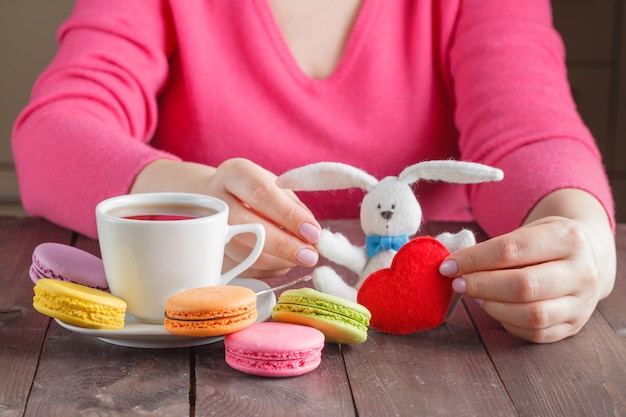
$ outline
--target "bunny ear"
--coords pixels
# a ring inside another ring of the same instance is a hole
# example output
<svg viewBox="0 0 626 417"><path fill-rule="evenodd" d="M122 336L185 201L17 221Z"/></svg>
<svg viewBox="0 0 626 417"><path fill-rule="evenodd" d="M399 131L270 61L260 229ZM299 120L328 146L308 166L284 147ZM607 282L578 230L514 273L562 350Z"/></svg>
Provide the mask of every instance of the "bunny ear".
<svg viewBox="0 0 626 417"><path fill-rule="evenodd" d="M411 184L420 180L430 180L464 184L477 183L502 180L504 175L500 169L477 163L463 161L449 160L439 160L437 161L424 161L405 168L399 176L400 180L408 184Z"/></svg>
<svg viewBox="0 0 626 417"><path fill-rule="evenodd" d="M330 162L320 162L293 169L279 176L276 183L282 188L287 188L296 191L311 191L334 190L353 188L360 188L366 191L370 191L378 182L376 178L359 169L346 164Z"/></svg>

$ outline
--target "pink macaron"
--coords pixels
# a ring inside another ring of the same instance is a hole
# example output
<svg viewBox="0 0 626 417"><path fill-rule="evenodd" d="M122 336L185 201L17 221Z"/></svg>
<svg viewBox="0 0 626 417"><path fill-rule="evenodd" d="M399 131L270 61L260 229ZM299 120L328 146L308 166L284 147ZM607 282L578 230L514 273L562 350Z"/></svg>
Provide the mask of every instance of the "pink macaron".
<svg viewBox="0 0 626 417"><path fill-rule="evenodd" d="M63 244L51 242L46 242L37 246L33 252L32 257L32 264L29 270L29 274L32 281L36 283L40 278L48 278L75 283L101 290L108 291L108 283L106 277L102 260L96 256L78 248Z"/></svg>
<svg viewBox="0 0 626 417"><path fill-rule="evenodd" d="M325 342L325 335L316 328L289 323L269 322L261 322L252 325L243 330L226 335L224 341L226 350L225 357L227 364L236 370L253 375L271 377L286 377L302 375L316 369L321 362L322 352Z"/></svg>

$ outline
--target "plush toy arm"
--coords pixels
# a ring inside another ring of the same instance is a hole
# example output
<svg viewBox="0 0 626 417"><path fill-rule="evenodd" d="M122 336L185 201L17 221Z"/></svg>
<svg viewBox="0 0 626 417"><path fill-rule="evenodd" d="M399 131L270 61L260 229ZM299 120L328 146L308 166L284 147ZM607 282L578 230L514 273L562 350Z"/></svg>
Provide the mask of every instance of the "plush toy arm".
<svg viewBox="0 0 626 417"><path fill-rule="evenodd" d="M346 267L355 273L360 274L364 268L368 258L364 248L355 246L343 235L339 233L334 233L326 229L324 229L316 246L320 254L327 259L335 263Z"/></svg>
<svg viewBox="0 0 626 417"><path fill-rule="evenodd" d="M474 234L470 230L466 229L462 229L462 230L455 234L447 232L442 233L436 236L436 239L440 241L451 253L461 249L467 247L474 245L476 241Z"/></svg>
<svg viewBox="0 0 626 417"><path fill-rule="evenodd" d="M314 288L322 292L340 297L356 302L357 296L357 289L348 285L333 269L327 266L315 268L312 279L313 279Z"/></svg>

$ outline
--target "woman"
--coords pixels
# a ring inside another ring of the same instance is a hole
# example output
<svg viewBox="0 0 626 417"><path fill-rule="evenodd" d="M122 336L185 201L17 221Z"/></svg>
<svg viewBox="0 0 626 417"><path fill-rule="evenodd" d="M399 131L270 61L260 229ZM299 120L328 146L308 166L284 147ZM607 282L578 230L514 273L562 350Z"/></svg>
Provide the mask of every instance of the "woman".
<svg viewBox="0 0 626 417"><path fill-rule="evenodd" d="M578 116L567 83L562 42L552 27L549 1L513 2L498 0L430 1L326 0L172 1L80 0L59 32L59 52L34 87L32 99L15 124L13 147L25 209L95 238L94 206L105 197L130 192L185 191L209 194L224 199L231 207L231 223L263 222L268 235L265 252L248 275L260 277L281 274L295 265L315 266L318 256L314 246L319 236L318 218L355 216L360 195L347 194L302 196L302 201L274 184L275 175L310 162L329 160L355 165L376 176L396 175L403 167L422 160L452 158L476 161L503 169L505 181L467 187L425 183L417 190L426 220L476 220L492 239L453 254L441 265L441 272L455 279L454 289L481 300L484 309L514 335L536 342L554 342L579 332L599 301L610 293L615 279L614 216L611 194L595 142ZM241 240L229 245L226 264L247 254L248 242Z"/></svg>

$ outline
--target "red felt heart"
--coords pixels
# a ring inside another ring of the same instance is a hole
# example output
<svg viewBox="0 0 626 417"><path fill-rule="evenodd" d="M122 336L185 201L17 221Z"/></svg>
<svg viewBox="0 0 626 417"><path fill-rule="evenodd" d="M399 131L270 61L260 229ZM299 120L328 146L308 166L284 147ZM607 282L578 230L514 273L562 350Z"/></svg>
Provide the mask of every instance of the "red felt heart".
<svg viewBox="0 0 626 417"><path fill-rule="evenodd" d="M376 271L368 276L358 291L357 302L368 308L372 315L370 326L382 332L393 334L407 334L436 327L443 323L453 297L452 280L439 273L439 266L449 252L442 243L431 237L416 237L401 247L395 256L390 267Z"/></svg>

